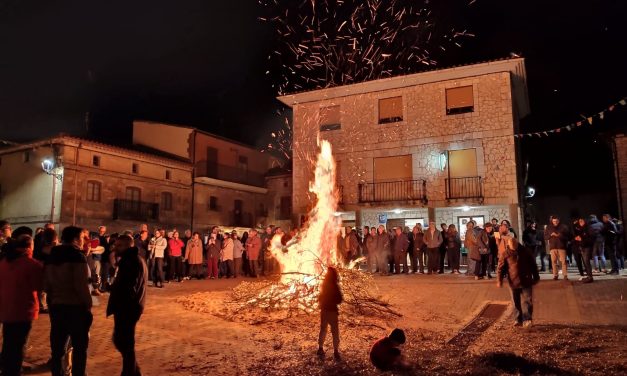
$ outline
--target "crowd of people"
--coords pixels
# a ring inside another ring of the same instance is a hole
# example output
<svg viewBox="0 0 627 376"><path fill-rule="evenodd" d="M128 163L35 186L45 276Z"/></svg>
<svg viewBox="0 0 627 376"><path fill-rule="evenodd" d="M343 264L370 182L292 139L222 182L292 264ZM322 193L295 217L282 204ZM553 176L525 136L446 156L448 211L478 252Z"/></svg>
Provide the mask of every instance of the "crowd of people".
<svg viewBox="0 0 627 376"><path fill-rule="evenodd" d="M273 239L279 238L284 246L297 235L296 229L285 233L280 227L268 226L262 231L224 232L216 225L203 234L199 232L157 229L150 233L146 224L140 225L137 231L109 234L103 225L94 232L69 225L58 235L52 223L33 232L28 226L13 230L7 221L0 221L0 321L3 326L2 375L19 375L25 346L33 322L40 313L49 313L51 325L50 335L51 353L49 364L54 376L67 374L71 363L72 375L85 374L93 296L110 293L106 314L114 316L114 344L123 356L123 375L140 375L133 348L135 327L143 311L147 286L163 288L165 284L187 280L268 276L280 271L271 251ZM478 280L495 276L499 286L507 275L517 313L517 324L531 322L531 285L538 281L538 271L545 271L545 259L549 256L548 269L557 281L561 268L563 278L568 280L568 266L575 262L584 282L592 282L594 273L618 274L624 267L625 244L622 222L603 214L601 222L592 214L587 219L579 218L569 227L553 216L542 231L535 222L528 222L520 240L508 220L493 219L482 227L470 220L462 237L455 225L430 223L425 230L419 222L411 230L407 227L364 226L363 230L347 227L338 235L336 252L344 264L360 265L365 271L384 275L418 273L425 274L461 273L462 264L467 266L464 272ZM342 300L336 273L327 273L320 297L321 325L319 354L323 354L323 346L328 325L333 335L334 355L339 360L338 305Z"/></svg>

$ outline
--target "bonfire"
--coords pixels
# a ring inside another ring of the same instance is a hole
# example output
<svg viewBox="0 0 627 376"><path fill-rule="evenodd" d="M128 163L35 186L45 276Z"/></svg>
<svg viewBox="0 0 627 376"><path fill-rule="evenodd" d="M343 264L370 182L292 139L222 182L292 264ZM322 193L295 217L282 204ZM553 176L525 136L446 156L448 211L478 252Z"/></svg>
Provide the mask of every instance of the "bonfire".
<svg viewBox="0 0 627 376"><path fill-rule="evenodd" d="M238 310L244 307L253 307L268 310L283 310L289 313L311 313L317 309L319 288L328 266L335 266L338 270L346 307L360 314L390 314L400 316L387 303L373 294L377 291L370 274L360 271L355 267L362 259L354 260L347 264L342 261L342 256L337 253L337 239L341 226L341 221L335 214L337 209L338 195L336 188L336 167L330 143L324 140L319 142L320 151L317 158L314 180L310 184L309 191L316 196L315 205L309 214L309 219L304 228L286 245L282 245L280 236L275 236L271 243L271 253L280 266L281 273L279 281L244 282L233 290L233 303Z"/></svg>

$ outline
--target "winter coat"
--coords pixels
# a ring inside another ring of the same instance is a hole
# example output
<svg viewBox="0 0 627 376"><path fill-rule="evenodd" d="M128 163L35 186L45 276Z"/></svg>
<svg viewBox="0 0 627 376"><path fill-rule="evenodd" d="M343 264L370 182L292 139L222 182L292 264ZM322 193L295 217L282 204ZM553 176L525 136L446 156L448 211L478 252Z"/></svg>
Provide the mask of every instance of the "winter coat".
<svg viewBox="0 0 627 376"><path fill-rule="evenodd" d="M441 232L439 230L435 229L433 234L432 234L430 229L427 229L424 233L424 240L427 245L427 248L439 248L439 247L443 241Z"/></svg>
<svg viewBox="0 0 627 376"><path fill-rule="evenodd" d="M459 251L461 248L461 240L458 230L453 233L447 231L445 235L445 240L447 249L455 250Z"/></svg>
<svg viewBox="0 0 627 376"><path fill-rule="evenodd" d="M427 246L424 240L424 232L416 232L412 234L414 239L413 242L413 251L415 252L420 251L424 251L427 247Z"/></svg>
<svg viewBox="0 0 627 376"><path fill-rule="evenodd" d="M365 243L365 247L369 256L373 256L376 252L377 240L377 236L372 236L370 235L366 238Z"/></svg>
<svg viewBox="0 0 627 376"><path fill-rule="evenodd" d="M395 254L407 251L407 249L409 245L409 241L406 235L407 234L402 233L401 234L394 237L393 248Z"/></svg>
<svg viewBox="0 0 627 376"><path fill-rule="evenodd" d="M252 236L248 238L246 242L247 256L249 260L258 260L262 245L261 239L257 236L252 237Z"/></svg>
<svg viewBox="0 0 627 376"><path fill-rule="evenodd" d="M489 247L489 239L487 233L482 229L478 227L474 227L471 231L467 231L465 237L464 245L468 250L468 255L471 259L476 261L481 260L481 249L485 249Z"/></svg>
<svg viewBox="0 0 627 376"><path fill-rule="evenodd" d="M190 265L197 265L202 264L203 260L203 252L202 241L199 239L190 239L187 243L185 255L186 259Z"/></svg>
<svg viewBox="0 0 627 376"><path fill-rule="evenodd" d="M376 251L378 255L382 255L384 256L390 254L390 239L388 236L386 232L385 232L381 234L377 234L376 239Z"/></svg>
<svg viewBox="0 0 627 376"><path fill-rule="evenodd" d="M537 234L537 230L533 229L530 226L523 231L523 244L528 247L534 247L538 246Z"/></svg>
<svg viewBox="0 0 627 376"><path fill-rule="evenodd" d="M165 254L165 250L168 244L166 239L160 236L158 237L153 237L150 242L149 245L149 249L152 253L152 257L155 258L164 258Z"/></svg>
<svg viewBox="0 0 627 376"><path fill-rule="evenodd" d="M540 278L535 260L530 251L525 247L518 247L518 241L513 241L514 246L506 248L499 256L497 270L497 279L500 284L506 275L511 289L528 288L538 282Z"/></svg>
<svg viewBox="0 0 627 376"><path fill-rule="evenodd" d="M605 243L607 247L614 247L616 243L617 233L617 228L616 226L613 222L609 221L607 222L603 222L603 225L602 234L604 238Z"/></svg>
<svg viewBox="0 0 627 376"><path fill-rule="evenodd" d="M347 236L348 237L347 244L347 255L349 255L353 257L357 255L359 250L359 242L356 235L352 230Z"/></svg>
<svg viewBox="0 0 627 376"><path fill-rule="evenodd" d="M220 255L220 244L217 240L212 244L210 239L206 247L207 255L207 259L212 258L218 258Z"/></svg>
<svg viewBox="0 0 627 376"><path fill-rule="evenodd" d="M73 245L68 244L64 244L53 247L44 268L44 290L47 292L48 305L65 305L80 306L89 311L93 305L89 288L90 282L90 272L85 255L81 251Z"/></svg>
<svg viewBox="0 0 627 376"><path fill-rule="evenodd" d="M232 260L233 260L234 250L234 244L232 239L230 238L226 238L223 243L223 247L221 251L223 261Z"/></svg>
<svg viewBox="0 0 627 376"><path fill-rule="evenodd" d="M573 241L577 243L580 246L586 248L591 248L594 242L589 233L589 229L587 223L582 226L577 223L575 223L573 227L573 232L572 237ZM576 240L575 237L578 237L582 240Z"/></svg>
<svg viewBox="0 0 627 376"><path fill-rule="evenodd" d="M134 246L125 251L119 261L116 276L112 285L106 313L107 316L114 315L119 315L126 316L138 319L143 312L145 304L147 279L148 274L145 261L138 254L138 249Z"/></svg>
<svg viewBox="0 0 627 376"><path fill-rule="evenodd" d="M244 248L241 241L239 239L234 239L236 240L233 240L234 247L233 254L233 259L242 258L242 255Z"/></svg>
<svg viewBox="0 0 627 376"><path fill-rule="evenodd" d="M566 225L558 223L557 227L550 223L545 230L544 235L549 244L549 250L558 249L566 250L568 241L570 237L570 233ZM556 236L552 236L553 232L557 234Z"/></svg>
<svg viewBox="0 0 627 376"><path fill-rule="evenodd" d="M31 321L38 318L39 307L38 292L42 290L43 280L43 265L38 261L31 258L25 253L15 250L7 250L3 255L0 265L0 323L7 323Z"/></svg>
<svg viewBox="0 0 627 376"><path fill-rule="evenodd" d="M604 241L602 232L603 230L603 223L599 221L598 220L595 216L591 216L588 223L590 236L593 238L592 241L596 241L600 242Z"/></svg>
<svg viewBox="0 0 627 376"><path fill-rule="evenodd" d="M342 294L339 287L338 283L325 283L324 281L321 287L321 291L318 298L319 304L321 311L325 311L338 312L338 306L343 300Z"/></svg>
<svg viewBox="0 0 627 376"><path fill-rule="evenodd" d="M174 257L178 257L182 256L183 251L182 250L184 246L185 248L185 243L180 239L178 239L172 238L168 240L168 245L170 252L170 256Z"/></svg>

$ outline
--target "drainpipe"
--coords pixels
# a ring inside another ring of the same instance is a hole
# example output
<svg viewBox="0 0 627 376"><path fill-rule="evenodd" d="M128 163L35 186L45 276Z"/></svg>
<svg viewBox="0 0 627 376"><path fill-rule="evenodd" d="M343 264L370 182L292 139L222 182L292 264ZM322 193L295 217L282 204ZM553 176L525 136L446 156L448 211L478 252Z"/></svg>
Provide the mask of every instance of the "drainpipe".
<svg viewBox="0 0 627 376"><path fill-rule="evenodd" d="M195 196L195 177L196 165L195 167L196 161L196 139L197 131L193 129L192 162L192 180L191 185L192 189L191 196L191 209L190 211L191 215L190 226L193 233L194 230L194 218Z"/></svg>
<svg viewBox="0 0 627 376"><path fill-rule="evenodd" d="M617 189L618 207L620 214L621 220L625 221L624 214L625 216L624 207L622 192L621 181L619 164L618 159L617 147L616 142L616 137L612 137L610 145L612 153L614 164L616 181Z"/></svg>
<svg viewBox="0 0 627 376"><path fill-rule="evenodd" d="M74 148L74 161L75 165L74 172L74 193L73 202L72 221L72 225L76 225L76 219L77 201L77 197L78 193L77 189L78 171L77 166L78 168L78 149L81 147L82 143L78 143L80 144L78 146Z"/></svg>

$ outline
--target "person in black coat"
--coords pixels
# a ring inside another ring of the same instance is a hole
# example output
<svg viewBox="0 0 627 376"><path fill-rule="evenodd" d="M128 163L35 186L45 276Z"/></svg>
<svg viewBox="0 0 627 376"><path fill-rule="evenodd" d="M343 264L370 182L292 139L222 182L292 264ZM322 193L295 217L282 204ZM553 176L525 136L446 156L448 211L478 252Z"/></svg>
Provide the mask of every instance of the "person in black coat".
<svg viewBox="0 0 627 376"><path fill-rule="evenodd" d="M338 305L342 303L343 299L339 284L339 279L337 270L333 267L329 267L321 286L321 290L319 296L319 307L321 311L321 319L319 337L319 348L317 353L319 357L324 357L324 351L323 346L326 338L327 330L327 326L330 326L333 339L334 357L336 360L340 360L339 345L340 340L339 335L339 312Z"/></svg>
<svg viewBox="0 0 627 376"><path fill-rule="evenodd" d="M107 316L114 315L114 327L113 340L114 344L123 357L122 375L141 375L140 369L137 363L135 353L135 327L143 312L146 298L147 272L146 264L142 257L138 255L138 248L134 246L134 239L128 235L121 235L114 244L114 251L120 258L116 275L112 285L106 313Z"/></svg>
<svg viewBox="0 0 627 376"><path fill-rule="evenodd" d="M588 229L584 218L579 218L574 222L573 227L572 241L571 246L573 256L577 265L578 270L581 276L585 276L584 271L588 272L584 268L585 262L582 257L588 257L587 267L590 265L590 254L586 255L584 251L585 245L584 240L587 236ZM589 278L592 278L591 269L590 271Z"/></svg>

